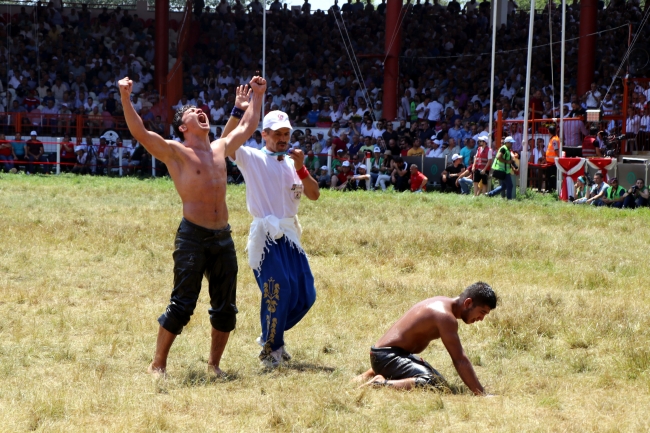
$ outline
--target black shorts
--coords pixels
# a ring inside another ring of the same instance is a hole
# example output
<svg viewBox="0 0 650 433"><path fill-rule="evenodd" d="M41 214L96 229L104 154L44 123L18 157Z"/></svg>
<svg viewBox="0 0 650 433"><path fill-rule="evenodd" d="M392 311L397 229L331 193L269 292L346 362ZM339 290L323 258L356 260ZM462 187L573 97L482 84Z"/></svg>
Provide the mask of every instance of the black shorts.
<svg viewBox="0 0 650 433"><path fill-rule="evenodd" d="M478 183L482 181L484 185L487 185L488 181L488 177L487 173L483 174L481 174L480 170L474 170L473 177L473 182Z"/></svg>
<svg viewBox="0 0 650 433"><path fill-rule="evenodd" d="M396 380L410 378L416 378L416 386L423 387L447 387L444 377L429 364L420 357L410 353L398 347L385 347L379 348L371 347L370 354L370 358L371 366L375 374L381 375L389 380Z"/></svg>
<svg viewBox="0 0 650 433"><path fill-rule="evenodd" d="M169 305L158 320L161 326L173 334L180 334L184 326L188 323L197 303L204 274L208 282L211 308L208 310L212 327L218 331L229 332L235 328L237 311L236 302L236 281L238 270L236 254L229 226L221 230L210 230L192 223L183 218L178 229L175 240L174 263L174 285Z"/></svg>

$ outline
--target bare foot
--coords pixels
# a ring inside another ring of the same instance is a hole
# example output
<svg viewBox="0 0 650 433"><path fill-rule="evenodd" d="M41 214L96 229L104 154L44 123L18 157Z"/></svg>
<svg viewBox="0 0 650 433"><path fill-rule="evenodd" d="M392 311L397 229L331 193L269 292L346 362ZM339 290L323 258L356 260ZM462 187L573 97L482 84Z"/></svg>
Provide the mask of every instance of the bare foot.
<svg viewBox="0 0 650 433"><path fill-rule="evenodd" d="M360 383L365 383L376 375L374 371L371 369L351 379L351 382Z"/></svg>
<svg viewBox="0 0 650 433"><path fill-rule="evenodd" d="M359 387L359 388L368 387L366 386L384 385L386 381L386 379L381 375L376 375L376 376L364 384Z"/></svg>
<svg viewBox="0 0 650 433"><path fill-rule="evenodd" d="M207 368L208 372L209 375L214 376L219 378L224 377L225 377L225 373L218 367L213 365L208 364Z"/></svg>
<svg viewBox="0 0 650 433"><path fill-rule="evenodd" d="M153 365L153 361L149 366L147 370L147 374L148 373L155 379L164 379L166 376L166 370L165 368L155 367Z"/></svg>

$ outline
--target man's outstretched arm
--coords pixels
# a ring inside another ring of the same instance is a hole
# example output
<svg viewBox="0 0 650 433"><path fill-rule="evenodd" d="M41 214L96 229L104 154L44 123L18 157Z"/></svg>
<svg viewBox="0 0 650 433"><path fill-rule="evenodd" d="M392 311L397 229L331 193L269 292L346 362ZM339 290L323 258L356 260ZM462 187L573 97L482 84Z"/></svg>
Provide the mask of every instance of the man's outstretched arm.
<svg viewBox="0 0 650 433"><path fill-rule="evenodd" d="M167 164L172 160L175 154L174 148L164 139L159 135L146 129L141 118L135 110L130 99L133 83L127 76L123 79L119 80L118 84L125 118L127 125L133 137L145 147L150 154L164 163Z"/></svg>
<svg viewBox="0 0 650 433"><path fill-rule="evenodd" d="M237 127L225 138L225 156L234 158L236 150L248 140L256 129L259 123L260 113L263 96L266 90L266 79L256 76L251 79L250 86L253 91L253 97L242 119Z"/></svg>
<svg viewBox="0 0 650 433"><path fill-rule="evenodd" d="M452 359L453 364L462 380L467 385L469 389L477 395L485 395L484 390L478 379L470 360L464 352L458 334L458 324L456 318L444 318L438 325L440 333L441 339Z"/></svg>

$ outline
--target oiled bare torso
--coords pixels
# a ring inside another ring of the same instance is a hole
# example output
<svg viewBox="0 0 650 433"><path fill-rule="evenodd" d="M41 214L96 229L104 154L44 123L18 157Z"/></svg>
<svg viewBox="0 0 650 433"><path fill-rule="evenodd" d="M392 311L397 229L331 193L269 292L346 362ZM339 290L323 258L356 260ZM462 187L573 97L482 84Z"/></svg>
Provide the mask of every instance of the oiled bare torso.
<svg viewBox="0 0 650 433"><path fill-rule="evenodd" d="M399 347L411 353L421 353L428 345L433 340L440 338L440 334L438 323L446 318L453 317L452 308L452 299L442 296L427 299L415 305L409 310L379 339L375 345L377 347Z"/></svg>
<svg viewBox="0 0 650 433"><path fill-rule="evenodd" d="M173 142L178 151L179 159L178 164L169 164L168 169L183 203L183 216L191 222L209 229L217 229L224 228L228 223L228 212L226 204L226 191L227 179L225 157L225 148L222 140L216 140L210 144L209 148L200 149L186 146L177 142Z"/></svg>

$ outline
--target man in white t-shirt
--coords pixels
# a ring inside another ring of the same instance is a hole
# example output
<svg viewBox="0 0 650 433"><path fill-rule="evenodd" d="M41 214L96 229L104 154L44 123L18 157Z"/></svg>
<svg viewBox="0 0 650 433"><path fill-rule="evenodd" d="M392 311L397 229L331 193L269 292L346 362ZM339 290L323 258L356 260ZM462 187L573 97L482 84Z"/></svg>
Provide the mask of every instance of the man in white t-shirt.
<svg viewBox="0 0 650 433"><path fill-rule="evenodd" d="M427 110L427 119L429 120L431 127L435 126L435 123L439 121L441 117L441 113L443 112L443 105L441 104L434 98L428 105Z"/></svg>
<svg viewBox="0 0 650 433"><path fill-rule="evenodd" d="M317 200L320 194L318 184L304 165L304 153L298 148L289 149L290 134L292 129L287 113L272 110L264 117L262 135L267 145L260 150L249 147L240 147L232 158L237 164L246 182L246 196L248 210L254 218L251 225L247 247L250 265L262 294L261 312L260 316L262 333L257 342L263 347L258 357L265 368L274 368L291 359L284 346L284 333L296 325L307 313L315 301L316 295L313 278L306 255L300 243L301 227L297 218L298 205L303 194L311 200Z"/></svg>

